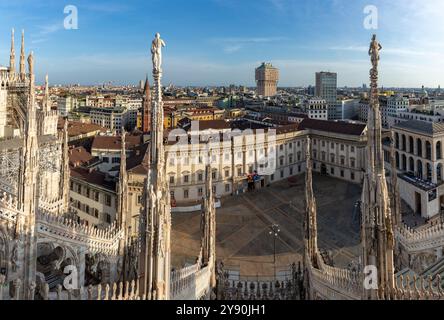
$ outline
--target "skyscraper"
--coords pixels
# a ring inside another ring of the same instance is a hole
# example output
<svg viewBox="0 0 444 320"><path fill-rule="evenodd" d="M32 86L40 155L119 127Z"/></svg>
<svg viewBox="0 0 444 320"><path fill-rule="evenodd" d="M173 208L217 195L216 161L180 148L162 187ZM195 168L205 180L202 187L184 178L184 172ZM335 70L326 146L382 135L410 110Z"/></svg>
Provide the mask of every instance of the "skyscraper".
<svg viewBox="0 0 444 320"><path fill-rule="evenodd" d="M277 84L279 80L279 71L277 68L273 67L271 63L265 63L265 62L255 70L255 77L257 85L257 94L266 97L274 96L277 92Z"/></svg>
<svg viewBox="0 0 444 320"><path fill-rule="evenodd" d="M337 73L325 72L316 72L316 84L315 95L324 99L325 99L328 105L328 116L329 120L334 120L336 117L337 88Z"/></svg>

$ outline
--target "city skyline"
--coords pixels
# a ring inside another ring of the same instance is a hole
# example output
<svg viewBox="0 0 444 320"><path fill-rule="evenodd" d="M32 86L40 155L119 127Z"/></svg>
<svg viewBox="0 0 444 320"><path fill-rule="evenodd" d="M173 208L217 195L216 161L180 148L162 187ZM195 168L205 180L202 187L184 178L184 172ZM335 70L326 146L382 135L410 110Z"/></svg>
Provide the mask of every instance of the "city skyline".
<svg viewBox="0 0 444 320"><path fill-rule="evenodd" d="M16 29L16 47L19 42L20 29L25 29L27 52L34 51L38 66L36 70L38 83L43 83L44 75L49 74L51 84L79 83L91 86L111 81L115 84L136 84L147 75L149 61L149 39L159 30L168 44L164 54L167 58L165 84L171 83L182 86L215 86L232 84L254 87L254 69L265 61L273 63L281 72L279 87L292 87L314 85L316 71L329 71L338 73L338 86L358 87L367 82L368 62L363 56L367 50L367 39L373 33L377 33L384 45L380 85L386 87L437 87L442 84L443 45L434 42L444 33L438 19L444 5L437 0L421 1L394 1L389 4L377 0L370 4L378 8L378 30L366 30L362 24L367 15L363 12L368 3L364 1L327 0L307 1L275 0L243 1L242 5L230 0L194 1L185 4L178 1L144 3L140 1L124 4L114 1L89 4L84 0L73 3L78 10L79 30L65 30L62 23L67 15L62 12L67 4L53 1L38 4L25 0L14 3L0 3L3 34L9 34L12 27ZM9 52L10 38L6 37L0 43L0 53L5 57ZM7 65L8 61L3 58L0 64Z"/></svg>

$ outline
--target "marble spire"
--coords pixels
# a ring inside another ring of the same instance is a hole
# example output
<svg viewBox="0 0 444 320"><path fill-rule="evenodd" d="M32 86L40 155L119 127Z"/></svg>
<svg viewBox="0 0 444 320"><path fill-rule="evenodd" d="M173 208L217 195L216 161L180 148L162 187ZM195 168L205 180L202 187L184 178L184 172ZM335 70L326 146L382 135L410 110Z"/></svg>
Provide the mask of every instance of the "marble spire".
<svg viewBox="0 0 444 320"><path fill-rule="evenodd" d="M202 202L201 232L202 237L201 242L201 247L200 264L203 266L209 266L211 273L210 285L213 289L216 285L216 211L213 191L211 161L211 153L209 150L207 158L207 163L205 173L206 174L205 193Z"/></svg>
<svg viewBox="0 0 444 320"><path fill-rule="evenodd" d="M390 147L390 153L391 175L391 208L393 220L393 225L398 226L402 223L401 208L401 200L399 188L397 170L395 152L395 141L394 132L392 132Z"/></svg>
<svg viewBox="0 0 444 320"><path fill-rule="evenodd" d="M306 165L305 192L306 212L304 222L304 237L305 249L307 257L316 268L317 266L317 255L318 251L317 242L317 208L316 201L313 190L312 179L312 170L311 147L311 140L307 136L306 145Z"/></svg>
<svg viewBox="0 0 444 320"><path fill-rule="evenodd" d="M367 171L364 177L362 196L362 220L361 227L362 259L363 269L368 268L378 271L370 276L378 278L373 280L371 285L364 286L362 299L388 299L394 287L394 271L393 250L394 244L392 220L389 195L385 175L382 145L382 135L381 114L379 106L378 81L378 75L379 53L382 48L374 35L370 44L369 53L372 64L370 75L371 90L370 95L370 106L368 114L367 131Z"/></svg>
<svg viewBox="0 0 444 320"><path fill-rule="evenodd" d="M19 70L20 76L22 81L24 81L26 75L25 60L25 39L24 30L22 30L21 42L21 46L20 63Z"/></svg>
<svg viewBox="0 0 444 320"><path fill-rule="evenodd" d="M169 299L171 263L170 259L171 251L171 219L170 194L168 182L166 178L163 120L163 106L161 81L162 75L162 48L166 45L157 33L153 41L151 50L153 65L154 93L152 101L151 116L151 129L150 160L145 189L146 202L144 210L140 216L140 222L142 233L140 240L141 246L139 263L140 283L140 293L148 300L162 300Z"/></svg>
<svg viewBox="0 0 444 320"><path fill-rule="evenodd" d="M12 29L11 36L11 43L10 54L10 58L9 69L11 74L15 74L16 70L15 69L15 44L14 37L15 37L14 33L15 33L14 29Z"/></svg>
<svg viewBox="0 0 444 320"><path fill-rule="evenodd" d="M46 112L50 112L51 110L51 104L49 91L49 87L48 74L46 74L45 79L45 88L43 102L43 110Z"/></svg>

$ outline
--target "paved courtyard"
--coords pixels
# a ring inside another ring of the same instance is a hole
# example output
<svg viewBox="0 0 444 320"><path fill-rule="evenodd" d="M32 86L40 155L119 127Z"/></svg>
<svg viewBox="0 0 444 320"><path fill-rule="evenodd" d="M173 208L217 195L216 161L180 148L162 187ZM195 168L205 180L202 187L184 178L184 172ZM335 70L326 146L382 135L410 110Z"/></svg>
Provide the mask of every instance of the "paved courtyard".
<svg viewBox="0 0 444 320"><path fill-rule="evenodd" d="M302 261L303 243L302 224L303 226L305 190L304 186L305 175L300 175L296 185L291 186L285 181L260 190L235 197L222 198L222 208L217 210L217 258L223 261L227 269L238 270L242 276L270 276L274 274L274 249L273 238L269 233L271 224L279 224L280 232L276 242L276 269L287 269L291 263ZM318 244L320 248L330 251L336 266L345 266L359 255L359 223L355 208L356 201L360 198L361 190L360 186L319 175L314 175L314 187L318 208ZM172 254L173 265L179 266L193 261L198 254L200 243L200 213L173 213Z"/></svg>

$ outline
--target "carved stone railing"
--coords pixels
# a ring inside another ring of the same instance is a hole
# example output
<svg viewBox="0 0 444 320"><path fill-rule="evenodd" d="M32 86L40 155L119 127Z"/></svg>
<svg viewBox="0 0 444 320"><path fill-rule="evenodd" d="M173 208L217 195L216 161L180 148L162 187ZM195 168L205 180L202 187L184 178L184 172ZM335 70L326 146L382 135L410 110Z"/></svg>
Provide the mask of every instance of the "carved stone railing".
<svg viewBox="0 0 444 320"><path fill-rule="evenodd" d="M444 224L440 223L435 225L424 228L420 230L416 230L409 227L405 225L401 226L396 229L396 236L397 240L401 243L406 250L412 253L417 252L435 249L444 247Z"/></svg>
<svg viewBox="0 0 444 320"><path fill-rule="evenodd" d="M7 208L0 206L0 220L5 220L8 222L10 222L15 223L15 222L17 218L20 214L17 210L12 210L14 209Z"/></svg>
<svg viewBox="0 0 444 320"><path fill-rule="evenodd" d="M322 258L318 253L319 269L315 268L310 264L307 269L308 269L310 284L312 290L322 299L335 300L355 300L360 299L362 292L362 277L360 273L351 271L346 269L337 268L327 265L323 262Z"/></svg>
<svg viewBox="0 0 444 320"><path fill-rule="evenodd" d="M63 206L63 199L59 199L50 201L44 200L41 199L39 202L39 208L44 211L49 212L55 213L59 212L60 208L64 207Z"/></svg>
<svg viewBox="0 0 444 320"><path fill-rule="evenodd" d="M218 270L217 299L222 300L301 300L303 297L303 280L302 271L299 263L299 268L298 270L296 264L292 264L288 273L290 276L283 281L277 280L275 276L267 280L261 280L253 279L249 277L243 278L242 277L237 280L229 280L229 273L218 266Z"/></svg>
<svg viewBox="0 0 444 320"><path fill-rule="evenodd" d="M363 289L362 282L362 274L342 269L335 268L325 265L321 260L319 269L315 268L311 265L308 266L308 270L311 289L316 298L332 300L357 300L362 299ZM441 278L439 275L434 278L430 277L427 278L415 276L411 278L408 276L405 277L401 276L395 280L395 287L392 289L385 289L386 300L444 300L444 291Z"/></svg>
<svg viewBox="0 0 444 320"><path fill-rule="evenodd" d="M29 74L26 74L26 76L25 81L22 81L21 77L20 79L20 74L16 72L14 73L7 72L5 73L0 73L0 83L7 83L10 85L14 84L15 85L20 85L25 86L28 81L29 77Z"/></svg>
<svg viewBox="0 0 444 320"><path fill-rule="evenodd" d="M411 278L407 275L406 277L400 276L395 283L395 288L391 294L391 298L394 300L444 300L444 292L442 284L441 276L439 275L434 278L430 277L427 278L414 276L415 277Z"/></svg>
<svg viewBox="0 0 444 320"><path fill-rule="evenodd" d="M123 235L122 230L118 229L114 224L107 229L100 229L84 224L80 224L73 220L44 211L39 211L37 215L37 232L42 235L86 247L87 250L93 253L102 253L108 255L117 255L119 241Z"/></svg>
<svg viewBox="0 0 444 320"><path fill-rule="evenodd" d="M3 219L10 222L15 222L20 213L18 209L18 204L17 199L15 196L5 192L3 192L0 196L0 220Z"/></svg>
<svg viewBox="0 0 444 320"><path fill-rule="evenodd" d="M196 282L195 288L196 286L195 293L195 298L193 299L200 300L209 296L210 287L211 275L211 270L210 266L206 266L198 271L196 275L195 284Z"/></svg>
<svg viewBox="0 0 444 320"><path fill-rule="evenodd" d="M193 296L196 290L196 276L199 270L199 264L195 264L178 270L171 271L170 284L170 300L192 300L197 299Z"/></svg>
<svg viewBox="0 0 444 320"><path fill-rule="evenodd" d="M231 281L227 280L225 284L224 300L295 300L295 294L293 286L290 281L268 281L270 282L262 281Z"/></svg>
<svg viewBox="0 0 444 320"><path fill-rule="evenodd" d="M76 290L64 290L61 284L57 285L56 290L50 292L47 284L45 284L43 288L33 291L34 295L34 299L45 300L141 300L142 298L139 294L137 283L134 281L122 283L124 282L108 284L100 284L95 286L91 285L85 288L83 286ZM9 283L5 283L4 276L0 275L0 301L5 300L19 300L20 298L18 294L21 285L21 281L13 281ZM10 285L15 293L15 295L11 297L9 294L10 290Z"/></svg>

